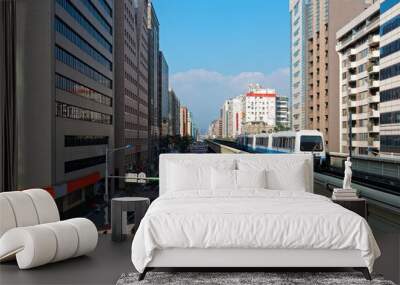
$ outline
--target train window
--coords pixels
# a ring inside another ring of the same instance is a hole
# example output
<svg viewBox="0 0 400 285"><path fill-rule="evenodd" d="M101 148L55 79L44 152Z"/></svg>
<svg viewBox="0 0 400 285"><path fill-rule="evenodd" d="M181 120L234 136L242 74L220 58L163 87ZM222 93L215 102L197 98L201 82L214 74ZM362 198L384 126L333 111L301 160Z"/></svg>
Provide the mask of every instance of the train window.
<svg viewBox="0 0 400 285"><path fill-rule="evenodd" d="M290 140L290 148L293 152L295 148L295 137L291 137Z"/></svg>
<svg viewBox="0 0 400 285"><path fill-rule="evenodd" d="M300 145L300 151L322 151L323 149L323 144L321 136L301 136Z"/></svg>

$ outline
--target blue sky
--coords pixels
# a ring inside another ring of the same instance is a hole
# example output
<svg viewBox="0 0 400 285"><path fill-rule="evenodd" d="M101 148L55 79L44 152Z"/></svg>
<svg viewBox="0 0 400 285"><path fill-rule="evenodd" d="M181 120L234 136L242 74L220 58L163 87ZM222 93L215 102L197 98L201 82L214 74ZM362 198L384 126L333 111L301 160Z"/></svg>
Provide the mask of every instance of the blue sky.
<svg viewBox="0 0 400 285"><path fill-rule="evenodd" d="M225 99L236 96L245 92L249 83L259 83L269 88L276 88L281 95L288 95L289 89L289 51L290 47L289 36L289 16L287 0L152 0L160 23L160 47L164 52L170 68L170 85L181 99L181 103L188 106L193 113L196 123L204 133L212 119L217 118L220 107Z"/></svg>

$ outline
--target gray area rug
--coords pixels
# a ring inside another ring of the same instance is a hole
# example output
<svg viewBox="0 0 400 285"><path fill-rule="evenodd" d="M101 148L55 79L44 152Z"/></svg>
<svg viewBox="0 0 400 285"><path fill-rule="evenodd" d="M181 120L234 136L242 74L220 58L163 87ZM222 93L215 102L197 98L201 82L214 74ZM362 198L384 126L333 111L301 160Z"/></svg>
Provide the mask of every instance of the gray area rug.
<svg viewBox="0 0 400 285"><path fill-rule="evenodd" d="M138 282L138 273L133 273L123 274L117 282L117 285L155 284L159 285L168 284L176 285L191 284L216 284L228 285L235 284L239 285L246 284L306 284L326 284L330 285L337 284L345 285L349 284L368 284L391 285L395 285L393 282L385 280L380 276L373 275L373 281L366 280L360 272L321 272L317 273L307 272L281 272L277 273L271 272L186 272L148 272L144 280Z"/></svg>

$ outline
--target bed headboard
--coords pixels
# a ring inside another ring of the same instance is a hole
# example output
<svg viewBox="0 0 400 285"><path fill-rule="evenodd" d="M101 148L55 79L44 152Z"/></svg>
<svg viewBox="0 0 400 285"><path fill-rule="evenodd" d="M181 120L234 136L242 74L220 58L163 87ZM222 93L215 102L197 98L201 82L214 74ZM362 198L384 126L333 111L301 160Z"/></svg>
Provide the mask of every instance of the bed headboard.
<svg viewBox="0 0 400 285"><path fill-rule="evenodd" d="M265 161L266 163L271 164L284 161L291 162L300 162L304 160L306 180L305 178L306 187L306 191L313 193L313 159L311 154L269 154L271 155L263 154L161 154L159 157L159 195L163 194L167 191L168 169L168 163L175 161L199 161L205 162L211 166L217 161L222 159L236 161L240 159L244 159L247 161L252 159Z"/></svg>

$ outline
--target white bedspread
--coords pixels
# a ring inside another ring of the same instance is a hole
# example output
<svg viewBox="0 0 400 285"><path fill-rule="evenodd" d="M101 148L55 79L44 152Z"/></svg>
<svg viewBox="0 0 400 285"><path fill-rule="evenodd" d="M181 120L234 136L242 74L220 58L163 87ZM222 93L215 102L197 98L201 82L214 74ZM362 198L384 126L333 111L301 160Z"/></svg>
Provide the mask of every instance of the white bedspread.
<svg viewBox="0 0 400 285"><path fill-rule="evenodd" d="M155 249L176 248L256 248L325 249L356 249L360 250L367 267L372 271L374 260L380 256L380 252L369 226L365 220L358 215L341 207L322 196L304 192L248 189L248 191L222 192L218 197L194 191L185 191L184 196L172 193L164 195L154 201L146 214L139 227L132 244L132 261L136 269L141 273L151 260Z"/></svg>

